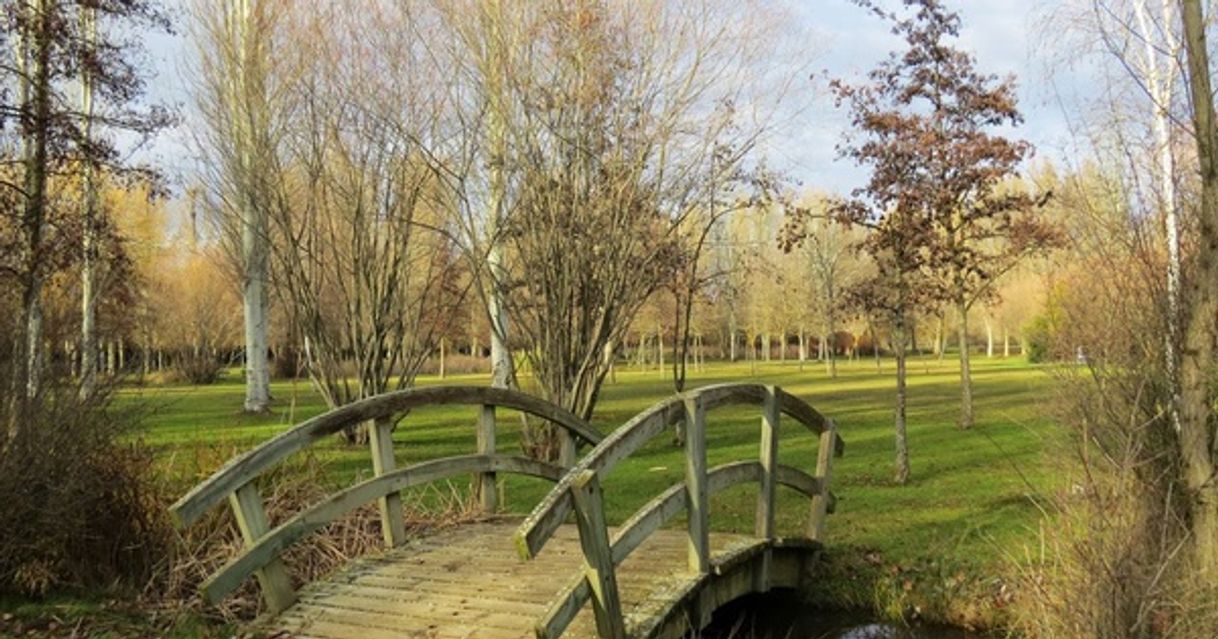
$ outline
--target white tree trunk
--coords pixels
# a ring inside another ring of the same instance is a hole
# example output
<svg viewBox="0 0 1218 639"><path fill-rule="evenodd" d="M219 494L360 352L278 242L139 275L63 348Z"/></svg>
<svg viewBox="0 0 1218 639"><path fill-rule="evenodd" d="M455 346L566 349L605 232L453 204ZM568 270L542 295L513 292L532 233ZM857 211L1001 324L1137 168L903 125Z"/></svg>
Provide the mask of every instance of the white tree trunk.
<svg viewBox="0 0 1218 639"><path fill-rule="evenodd" d="M994 355L994 332L991 319L987 314L984 318L984 320L987 336L987 358L992 358Z"/></svg>
<svg viewBox="0 0 1218 639"><path fill-rule="evenodd" d="M80 394L82 398L92 396L96 387L97 361L96 324L96 304L97 300L96 279L98 198L94 167L91 162L86 162L83 168L83 209L81 292L82 316L81 323ZM81 96L84 121L82 134L86 140L92 140L94 107L93 80L89 69L83 69L81 80ZM96 9L88 6L81 8L82 29L86 39L86 47L95 44L96 30Z"/></svg>
<svg viewBox="0 0 1218 639"><path fill-rule="evenodd" d="M1153 127L1158 164L1158 175L1160 206L1163 210L1168 258L1166 280L1168 326L1164 336L1166 367L1172 399L1169 409L1171 419L1178 432L1180 428L1179 407L1178 354L1180 306L1181 265L1178 216L1175 191L1174 156L1171 141L1171 107L1177 55L1180 49L1171 29L1160 30L1152 25L1148 13L1147 0L1137 0L1134 4L1145 60L1145 83L1153 104ZM1167 24L1172 24L1174 1L1162 0L1162 21ZM1161 60L1162 53L1157 49L1159 38L1166 38L1166 51L1170 61Z"/></svg>
<svg viewBox="0 0 1218 639"><path fill-rule="evenodd" d="M265 211L257 203L254 190L260 181L252 174L262 169L258 162L251 116L264 100L264 96L252 95L253 88L262 85L250 77L251 53L247 48L250 42L250 32L255 22L251 13L250 0L239 0L232 8L233 14L229 16L238 42L238 71L233 79L235 135L236 143L240 145L241 169L245 174L238 177L239 181L243 276L242 281L245 375L245 398L243 407L246 412L260 413L269 410L268 313L268 291L269 241Z"/></svg>

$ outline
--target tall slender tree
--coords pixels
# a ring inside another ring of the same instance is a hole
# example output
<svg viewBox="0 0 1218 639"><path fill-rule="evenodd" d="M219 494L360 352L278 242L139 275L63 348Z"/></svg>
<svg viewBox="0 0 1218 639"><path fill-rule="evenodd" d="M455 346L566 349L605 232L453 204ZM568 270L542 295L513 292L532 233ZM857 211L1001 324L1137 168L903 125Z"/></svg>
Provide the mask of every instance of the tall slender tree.
<svg viewBox="0 0 1218 639"><path fill-rule="evenodd" d="M42 323L44 283L57 261L50 256L70 225L50 224L51 208L47 190L52 180L70 167L92 166L112 174L148 171L123 161L113 140L99 133L104 130L129 132L140 138L151 134L171 121L165 109L143 106L144 74L137 64L139 43L125 36L132 28L168 29L168 20L154 0L93 1L5 0L0 3L0 19L4 19L0 71L0 133L5 139L4 149L16 147L16 157L1 158L7 173L0 186L13 201L0 215L12 216L13 226L19 229L13 278L20 292L20 329L12 347L12 398L18 405L37 396L42 382L45 345ZM70 93L85 76L91 88L88 112ZM20 426L21 406L15 407L10 433Z"/></svg>
<svg viewBox="0 0 1218 639"><path fill-rule="evenodd" d="M975 303L994 294L994 282L1026 257L1055 243L1055 228L1039 214L1043 198L1006 184L1032 150L1028 142L1006 138L999 129L1018 125L1023 121L1016 104L1014 81L978 72L973 56L949 43L960 34L961 18L938 0L902 0L912 13L907 18L885 11L870 0L855 1L889 22L908 47L899 54L895 53L869 73L870 85L856 86L834 82L839 101L850 104L860 139L843 146L844 155L872 168L871 182L855 194L866 194L878 208L853 210L862 216L893 210L925 220L918 227L926 274L940 281L945 300L959 315L961 403L960 428L970 428L974 422L968 336L970 311Z"/></svg>
<svg viewBox="0 0 1218 639"><path fill-rule="evenodd" d="M1211 584L1218 575L1218 423L1214 418L1214 393L1215 349L1218 345L1218 112L1214 104L1205 17L1200 0L1180 0L1187 62L1187 73L1201 183L1198 249L1192 260L1192 275L1185 290L1189 301L1183 332L1184 340L1180 365L1180 429L1178 438L1183 467L1184 482L1192 500L1192 530L1202 576Z"/></svg>

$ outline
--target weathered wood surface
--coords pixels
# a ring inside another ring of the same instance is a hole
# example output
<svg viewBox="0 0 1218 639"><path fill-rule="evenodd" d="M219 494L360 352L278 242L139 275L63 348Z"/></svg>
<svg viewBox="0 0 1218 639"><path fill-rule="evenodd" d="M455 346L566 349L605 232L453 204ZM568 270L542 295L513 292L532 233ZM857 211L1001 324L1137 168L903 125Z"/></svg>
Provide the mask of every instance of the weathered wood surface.
<svg viewBox="0 0 1218 639"><path fill-rule="evenodd" d="M452 529L352 563L330 578L302 588L297 603L269 622L270 630L301 639L514 638L537 637L535 625L579 569L584 556L575 526L561 526L541 554L531 561L520 561L512 545L512 534L519 520L496 520ZM660 628L670 608L706 576L689 573L686 565L687 533L682 529L666 529L655 533L617 567L616 575L629 636L639 636L639 630ZM755 544L753 537L716 533L711 535L712 557L728 557ZM564 637L596 637L597 628L590 606L583 606ZM716 573L731 567L730 563L715 564Z"/></svg>
<svg viewBox="0 0 1218 639"><path fill-rule="evenodd" d="M706 386L679 394L655 404L608 435L572 468L572 473L559 482L558 486L542 500L526 518L517 532L517 548L522 557L532 557L542 550L550 535L558 528L571 512L570 479L585 470L594 470L602 481L617 464L674 424L687 418L687 406L697 406L704 412L731 405L764 405L772 389L779 413L789 416L825 441L833 443L833 456L842 456L845 444L840 437L826 437L828 420L804 401L780 389L752 383L726 383Z"/></svg>
<svg viewBox="0 0 1218 639"><path fill-rule="evenodd" d="M354 402L307 420L257 447L235 458L172 505L169 512L179 526L188 526L229 495L290 455L347 426L371 420L391 417L419 407L457 404L492 405L521 411L549 420L574 437L595 446L603 437L585 421L566 410L539 398L507 389L470 386L438 386L397 391Z"/></svg>

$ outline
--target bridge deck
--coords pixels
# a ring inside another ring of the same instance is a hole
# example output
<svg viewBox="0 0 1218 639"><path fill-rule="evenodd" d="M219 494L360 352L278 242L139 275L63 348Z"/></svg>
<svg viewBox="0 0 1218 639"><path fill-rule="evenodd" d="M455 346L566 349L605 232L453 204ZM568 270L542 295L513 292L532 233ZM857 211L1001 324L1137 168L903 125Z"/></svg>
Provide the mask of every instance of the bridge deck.
<svg viewBox="0 0 1218 639"><path fill-rule="evenodd" d="M358 560L325 580L302 588L298 602L269 623L284 636L323 639L368 639L515 638L535 636L534 627L558 592L574 578L573 567L581 565L582 556L575 526L563 526L539 556L531 561L520 561L511 540L517 521L500 520L462 526L410 542L403 547ZM659 530L619 566L617 573L628 629L634 621L648 619L672 598L673 589L698 578L686 568L686 536L683 530ZM596 629L590 606L585 606L566 634L572 637L596 637ZM748 537L716 533L711 538L713 553L749 541Z"/></svg>

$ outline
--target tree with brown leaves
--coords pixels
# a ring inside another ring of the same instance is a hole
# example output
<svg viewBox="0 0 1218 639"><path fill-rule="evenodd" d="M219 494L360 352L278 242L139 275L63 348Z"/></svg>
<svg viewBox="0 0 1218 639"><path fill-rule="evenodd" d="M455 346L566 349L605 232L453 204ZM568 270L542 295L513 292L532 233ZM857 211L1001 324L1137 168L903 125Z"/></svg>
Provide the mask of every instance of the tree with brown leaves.
<svg viewBox="0 0 1218 639"><path fill-rule="evenodd" d="M855 1L890 22L894 33L902 37L909 47L901 54L893 54L868 74L869 83L856 86L840 81L831 83L839 104L849 105L858 138L849 138L841 148L842 154L871 169L871 178L841 210L851 222L868 224L893 213L909 220L899 226L913 235L898 240L917 247L918 267L934 284L932 295L951 305L958 312L962 397L960 428L967 429L974 425L968 341L968 315L975 302L993 297L996 280L1027 257L1057 243L1058 232L1039 212L1047 194L1038 196L1009 184L1032 149L1028 142L1005 137L994 130L1021 124L1013 78L1000 79L977 71L973 56L952 46L948 40L958 37L962 20L939 0L903 0L913 15L905 18L883 10L870 0Z"/></svg>

